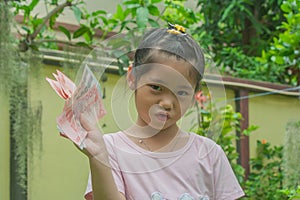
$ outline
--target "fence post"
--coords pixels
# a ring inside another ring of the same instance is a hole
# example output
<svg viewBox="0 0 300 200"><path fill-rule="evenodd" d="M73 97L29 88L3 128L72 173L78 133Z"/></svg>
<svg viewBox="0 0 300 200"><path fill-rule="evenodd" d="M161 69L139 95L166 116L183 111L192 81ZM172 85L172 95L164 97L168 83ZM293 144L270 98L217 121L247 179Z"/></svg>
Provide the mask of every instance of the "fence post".
<svg viewBox="0 0 300 200"><path fill-rule="evenodd" d="M235 96L238 100L236 103L236 111L241 113L242 117L242 119L240 123L240 131L235 132L239 138L237 142L237 148L239 155L238 163L245 169L245 179L248 179L248 176L250 172L250 167L249 162L250 158L249 149L250 149L249 144L249 137L245 135L242 134L243 130L247 129L249 126L249 101L247 97L249 94L248 90L242 89L235 91Z"/></svg>

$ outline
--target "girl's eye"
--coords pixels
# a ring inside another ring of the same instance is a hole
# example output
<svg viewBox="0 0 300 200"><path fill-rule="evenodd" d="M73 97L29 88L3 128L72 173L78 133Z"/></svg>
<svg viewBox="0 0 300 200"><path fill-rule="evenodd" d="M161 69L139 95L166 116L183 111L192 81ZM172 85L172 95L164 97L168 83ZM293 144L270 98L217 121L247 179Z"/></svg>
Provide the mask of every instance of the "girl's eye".
<svg viewBox="0 0 300 200"><path fill-rule="evenodd" d="M161 91L163 89L158 85L149 85L152 89L157 91Z"/></svg>
<svg viewBox="0 0 300 200"><path fill-rule="evenodd" d="M179 91L178 90L177 95L182 96L186 96L190 94L186 91Z"/></svg>

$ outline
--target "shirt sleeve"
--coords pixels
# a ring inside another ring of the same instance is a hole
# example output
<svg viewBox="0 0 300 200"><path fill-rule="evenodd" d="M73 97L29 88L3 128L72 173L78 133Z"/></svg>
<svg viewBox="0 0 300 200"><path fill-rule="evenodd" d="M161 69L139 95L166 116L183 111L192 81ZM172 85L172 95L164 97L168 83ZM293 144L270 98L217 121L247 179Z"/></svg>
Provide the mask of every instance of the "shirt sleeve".
<svg viewBox="0 0 300 200"><path fill-rule="evenodd" d="M84 197L85 197L86 200L93 200L92 190L91 175L92 174L89 174L88 181Z"/></svg>
<svg viewBox="0 0 300 200"><path fill-rule="evenodd" d="M244 193L238 182L236 177L226 156L224 152L221 147L217 144L216 151L216 161L214 164L214 173L215 193L215 199L222 200L232 200L237 199L245 195L244 194Z"/></svg>
<svg viewBox="0 0 300 200"><path fill-rule="evenodd" d="M121 170L120 170L118 162L115 151L114 150L114 144L113 137L104 135L104 139L106 144L106 146L109 156L109 161L111 168L113 177L116 185L119 192L123 193L125 196L125 191L123 178ZM86 200L92 200L93 198L92 192L92 188L91 173L89 176L85 194L84 196Z"/></svg>
<svg viewBox="0 0 300 200"><path fill-rule="evenodd" d="M111 135L104 135L104 137L106 144L107 150L109 154L109 160L112 171L112 173L114 180L119 192L123 193L125 196L125 186L121 169L120 168L119 163L117 157L117 151L118 145L115 144L114 137Z"/></svg>

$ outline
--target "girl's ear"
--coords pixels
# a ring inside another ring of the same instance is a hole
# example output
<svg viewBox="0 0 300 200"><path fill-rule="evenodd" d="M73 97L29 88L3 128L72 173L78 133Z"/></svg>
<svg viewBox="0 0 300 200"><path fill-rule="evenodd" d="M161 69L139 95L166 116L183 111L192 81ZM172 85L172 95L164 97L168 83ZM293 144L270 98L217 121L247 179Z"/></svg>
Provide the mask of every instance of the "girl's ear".
<svg viewBox="0 0 300 200"><path fill-rule="evenodd" d="M135 89L135 77L132 71L132 67L131 66L128 68L127 77L127 83L130 89L133 90Z"/></svg>

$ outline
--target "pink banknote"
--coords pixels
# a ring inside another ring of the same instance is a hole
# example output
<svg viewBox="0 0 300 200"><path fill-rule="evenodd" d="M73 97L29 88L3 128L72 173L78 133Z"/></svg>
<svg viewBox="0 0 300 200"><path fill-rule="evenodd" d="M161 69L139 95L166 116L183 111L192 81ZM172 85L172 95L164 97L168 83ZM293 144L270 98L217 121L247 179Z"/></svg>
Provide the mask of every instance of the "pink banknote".
<svg viewBox="0 0 300 200"><path fill-rule="evenodd" d="M70 98L73 93L75 92L76 88L76 87L75 83L68 78L68 77L58 70L56 70L57 72L57 74L52 73L56 80L49 79L47 76L46 79L52 87L60 97L66 100Z"/></svg>
<svg viewBox="0 0 300 200"><path fill-rule="evenodd" d="M79 84L76 86L74 82L61 72L57 70L57 74L53 74L56 80L54 80L47 78L46 79L52 87L61 98L65 99L65 104L62 113L57 118L57 125L59 130L63 136L68 138L81 148L85 147L84 146L84 140L87 136L87 132L82 126L79 119L81 115L86 112L92 113L94 117L91 120L97 121L105 115L106 111L103 105L102 99L101 88L99 83L87 65L83 68L83 72Z"/></svg>

